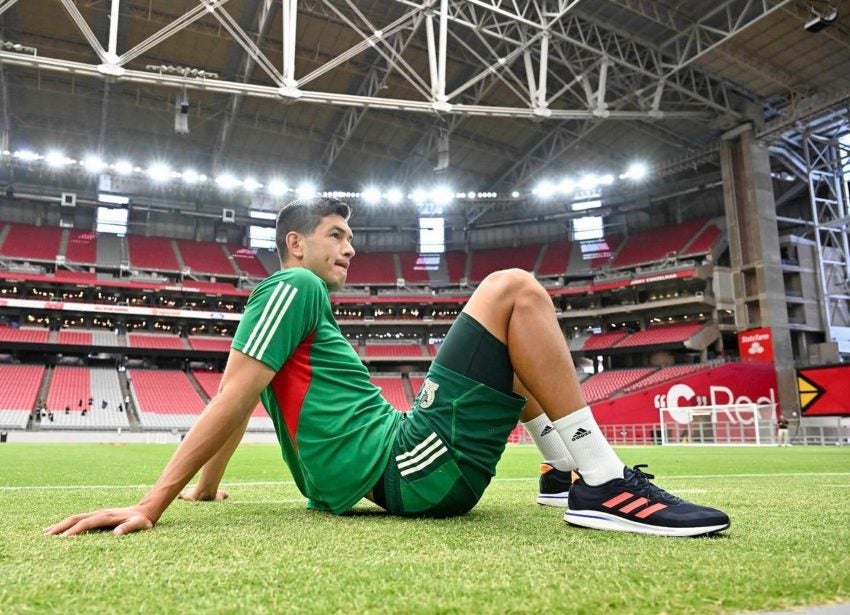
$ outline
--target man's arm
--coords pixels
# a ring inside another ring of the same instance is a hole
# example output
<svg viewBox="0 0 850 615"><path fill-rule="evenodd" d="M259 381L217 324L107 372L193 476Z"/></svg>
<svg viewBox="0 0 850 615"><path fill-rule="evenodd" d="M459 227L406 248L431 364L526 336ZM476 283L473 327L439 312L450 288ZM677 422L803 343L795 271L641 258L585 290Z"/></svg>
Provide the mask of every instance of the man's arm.
<svg viewBox="0 0 850 615"><path fill-rule="evenodd" d="M231 435L219 451L203 466L198 482L191 488L178 494L179 499L191 501L216 501L226 499L229 495L227 491L218 489L221 480L231 457L240 443L245 432L251 415L245 417L242 423Z"/></svg>
<svg viewBox="0 0 850 615"><path fill-rule="evenodd" d="M115 534L124 534L153 527L168 506L203 465L221 451L233 433L247 420L256 404L260 392L268 385L275 373L270 367L237 351L231 350L219 393L212 399L176 451L152 489L147 493L137 505L124 508L106 509L72 516L44 530L45 534L69 536L93 529L113 528Z"/></svg>

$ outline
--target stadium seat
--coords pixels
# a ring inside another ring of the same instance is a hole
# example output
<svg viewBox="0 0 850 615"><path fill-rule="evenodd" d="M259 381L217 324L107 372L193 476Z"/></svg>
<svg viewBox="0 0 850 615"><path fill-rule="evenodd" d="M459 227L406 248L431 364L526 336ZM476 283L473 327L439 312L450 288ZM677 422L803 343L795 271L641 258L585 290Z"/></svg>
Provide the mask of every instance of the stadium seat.
<svg viewBox="0 0 850 615"><path fill-rule="evenodd" d="M609 349L614 346L629 334L625 331L611 331L606 333L594 334L587 338L584 344L579 350L584 351Z"/></svg>
<svg viewBox="0 0 850 615"><path fill-rule="evenodd" d="M637 368L639 369L608 370L595 374L581 384L582 390L588 403L596 402L607 398L623 390L631 384L651 374L657 368Z"/></svg>
<svg viewBox="0 0 850 615"><path fill-rule="evenodd" d="M184 372L175 370L127 370L137 411L143 428L148 429L189 429L206 405Z"/></svg>
<svg viewBox="0 0 850 615"><path fill-rule="evenodd" d="M567 266L572 249L572 244L569 242L551 242L546 245L546 250L542 261L539 266L538 275L542 277L562 275L567 271Z"/></svg>
<svg viewBox="0 0 850 615"><path fill-rule="evenodd" d="M46 344L49 340L49 330L41 328L28 328L24 327L18 328L6 326L0 326L0 342L39 343Z"/></svg>
<svg viewBox="0 0 850 615"><path fill-rule="evenodd" d="M232 341L232 338L214 337L188 336L189 345L195 350L221 352L229 352Z"/></svg>
<svg viewBox="0 0 850 615"><path fill-rule="evenodd" d="M89 264L92 265L97 263L97 235L93 232L74 229L70 231L65 255L66 259L69 263Z"/></svg>
<svg viewBox="0 0 850 615"><path fill-rule="evenodd" d="M150 271L179 272L180 268L171 239L159 237L147 237L136 235L127 235L127 241L130 264L132 268Z"/></svg>
<svg viewBox="0 0 850 615"><path fill-rule="evenodd" d="M59 344L91 346L93 339L93 335L91 331L82 331L62 330L58 332L56 342Z"/></svg>
<svg viewBox="0 0 850 615"><path fill-rule="evenodd" d="M177 350L185 350L186 348L181 338L175 334L167 335L150 335L134 333L127 333L128 346L135 348L170 349Z"/></svg>
<svg viewBox="0 0 850 615"><path fill-rule="evenodd" d="M430 283L431 277L423 262L423 258L421 254L417 252L400 252L398 255L401 271L400 272L406 283ZM356 255L355 260L360 257Z"/></svg>
<svg viewBox="0 0 850 615"><path fill-rule="evenodd" d="M62 231L60 227L38 226L23 224L8 224L9 230L5 240L0 248L0 255L12 258L23 259L35 261L46 261L54 263L59 252Z"/></svg>
<svg viewBox="0 0 850 615"><path fill-rule="evenodd" d="M15 383L15 386L0 386L0 428L15 429L25 429L30 415L35 407L38 394L45 371L45 367L40 365L0 365L0 383Z"/></svg>
<svg viewBox="0 0 850 615"><path fill-rule="evenodd" d="M192 273L197 273L228 276L233 277L237 275L227 257L222 245L217 243L186 240L177 240L177 245L185 266L189 267Z"/></svg>
<svg viewBox="0 0 850 615"><path fill-rule="evenodd" d="M696 234L705 224L705 219L695 219L676 225L670 225L658 228L652 228L629 235L625 240L622 247L611 263L611 268L620 268L663 261L670 254L678 255L682 248L692 240Z"/></svg>
<svg viewBox="0 0 850 615"><path fill-rule="evenodd" d="M369 380L381 389L383 397L396 409L405 412L410 410L412 404L407 395L402 378L401 374L373 374Z"/></svg>
<svg viewBox="0 0 850 615"><path fill-rule="evenodd" d="M617 342L613 346L617 348L660 345L675 343L683 343L688 339L699 331L705 326L704 323L680 323L676 324L654 326L642 331L636 332Z"/></svg>
<svg viewBox="0 0 850 615"><path fill-rule="evenodd" d="M489 274L502 269L517 268L533 272L536 263L543 245L534 244L510 248L478 249L472 252L470 256L471 260L470 279L474 282L480 282Z"/></svg>
<svg viewBox="0 0 850 615"><path fill-rule="evenodd" d="M257 250L253 248L229 245L228 249L239 271L248 276L256 278L265 278L272 272L267 270L257 255Z"/></svg>
<svg viewBox="0 0 850 615"><path fill-rule="evenodd" d="M350 285L367 285L372 284L395 285L398 277L393 253L369 253L359 252L352 261L348 273L346 283Z"/></svg>
<svg viewBox="0 0 850 615"><path fill-rule="evenodd" d="M418 344L366 344L364 357L369 358L396 358L423 357L423 347Z"/></svg>

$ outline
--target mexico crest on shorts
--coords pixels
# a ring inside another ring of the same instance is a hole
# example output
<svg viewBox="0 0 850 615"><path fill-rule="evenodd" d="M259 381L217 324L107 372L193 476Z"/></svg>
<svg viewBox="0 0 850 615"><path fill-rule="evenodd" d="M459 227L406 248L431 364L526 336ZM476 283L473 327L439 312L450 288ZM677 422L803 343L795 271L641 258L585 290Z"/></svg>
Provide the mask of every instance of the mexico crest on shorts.
<svg viewBox="0 0 850 615"><path fill-rule="evenodd" d="M428 408L433 404L436 392L440 385L428 378L426 378L423 384L420 394L420 400L419 404L420 408Z"/></svg>

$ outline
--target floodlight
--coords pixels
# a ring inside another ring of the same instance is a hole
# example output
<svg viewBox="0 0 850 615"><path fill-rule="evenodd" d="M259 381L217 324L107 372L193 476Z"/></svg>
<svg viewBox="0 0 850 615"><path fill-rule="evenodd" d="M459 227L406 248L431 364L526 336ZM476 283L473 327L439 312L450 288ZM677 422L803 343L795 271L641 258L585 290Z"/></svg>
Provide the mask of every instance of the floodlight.
<svg viewBox="0 0 850 615"><path fill-rule="evenodd" d="M613 184L614 180L614 178L612 174L606 174L598 178L598 182L602 185L609 185Z"/></svg>
<svg viewBox="0 0 850 615"><path fill-rule="evenodd" d="M249 192L253 192L262 187L262 185L253 178L250 177L245 179L242 183L244 189Z"/></svg>
<svg viewBox="0 0 850 615"><path fill-rule="evenodd" d="M426 192L422 189L418 188L412 192L410 196L413 201L418 204L423 202L427 200L428 196Z"/></svg>
<svg viewBox="0 0 850 615"><path fill-rule="evenodd" d="M555 191L555 186L551 182L547 181L543 181L535 188L533 192L537 195L544 199L549 198L554 195Z"/></svg>
<svg viewBox="0 0 850 615"><path fill-rule="evenodd" d="M48 166L52 168L60 168L66 165L70 162L69 160L63 153L56 150L52 150L47 153L45 157L45 161Z"/></svg>
<svg viewBox="0 0 850 615"><path fill-rule="evenodd" d="M189 184L193 184L199 181L200 177L196 171L192 169L187 169L183 171L183 172L181 177L185 183Z"/></svg>
<svg viewBox="0 0 850 615"><path fill-rule="evenodd" d="M163 163L153 163L147 168L147 173L151 180L158 182L163 182L168 181L171 177L171 171L169 167Z"/></svg>
<svg viewBox="0 0 850 615"><path fill-rule="evenodd" d="M376 204L380 202L381 198L381 193L377 188L373 186L368 186L362 193L362 197L365 202L371 204Z"/></svg>
<svg viewBox="0 0 850 615"><path fill-rule="evenodd" d="M93 173L98 173L106 166L104 162L97 156L93 155L88 155L82 162L83 166L88 172Z"/></svg>
<svg viewBox="0 0 850 615"><path fill-rule="evenodd" d="M578 185L582 190L593 190L597 186L599 182L598 178L595 175L589 174L585 175L579 180Z"/></svg>
<svg viewBox="0 0 850 615"><path fill-rule="evenodd" d="M219 175L215 178L215 182L221 189L226 190L230 190L240 185L241 183L236 177L228 173L223 174Z"/></svg>
<svg viewBox="0 0 850 615"><path fill-rule="evenodd" d="M267 192L272 196L278 197L284 195L288 190L288 188L284 182L278 179L272 179L267 186Z"/></svg>
<svg viewBox="0 0 850 615"><path fill-rule="evenodd" d="M575 189L575 182L568 178L564 178L558 185L558 190L563 194L568 194L572 193Z"/></svg>
<svg viewBox="0 0 850 615"><path fill-rule="evenodd" d="M134 169L133 165L130 162L122 160L114 164L113 167L116 172L121 175L128 175L132 173Z"/></svg>
<svg viewBox="0 0 850 615"><path fill-rule="evenodd" d="M387 201L391 204L399 204L403 199L403 194L400 190L396 188L392 188L386 193L386 197Z"/></svg>
<svg viewBox="0 0 850 615"><path fill-rule="evenodd" d="M518 198L520 195L521 194L517 191L513 191L511 194L511 197L516 198Z"/></svg>
<svg viewBox="0 0 850 615"><path fill-rule="evenodd" d="M625 174L625 177L630 179L639 181L646 177L648 170L644 163L637 162L631 164L628 168Z"/></svg>
<svg viewBox="0 0 850 615"><path fill-rule="evenodd" d="M13 156L18 159L24 161L34 161L39 159L39 155L34 152L30 150L18 150L14 152Z"/></svg>
<svg viewBox="0 0 850 615"><path fill-rule="evenodd" d="M434 204L439 205L445 205L452 201L454 197L454 191L445 186L437 186L431 192L430 197Z"/></svg>
<svg viewBox="0 0 850 615"><path fill-rule="evenodd" d="M296 195L301 199L307 199L311 198L315 196L317 192L316 188L313 184L308 182L304 182L296 188Z"/></svg>

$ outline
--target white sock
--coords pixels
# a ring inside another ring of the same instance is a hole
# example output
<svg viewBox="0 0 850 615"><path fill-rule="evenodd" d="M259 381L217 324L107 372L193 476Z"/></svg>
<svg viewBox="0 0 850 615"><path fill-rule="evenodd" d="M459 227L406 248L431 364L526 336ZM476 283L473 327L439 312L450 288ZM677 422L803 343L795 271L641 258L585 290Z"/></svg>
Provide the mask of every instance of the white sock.
<svg viewBox="0 0 850 615"><path fill-rule="evenodd" d="M575 470L577 466L559 434L545 413L522 424L531 436L535 444L543 457L543 461L561 471L568 471Z"/></svg>
<svg viewBox="0 0 850 615"><path fill-rule="evenodd" d="M553 424L577 465L578 470L585 482L591 485L599 485L615 478L623 478L624 463L620 460L602 433L593 416L590 407L586 406L552 423Z"/></svg>

